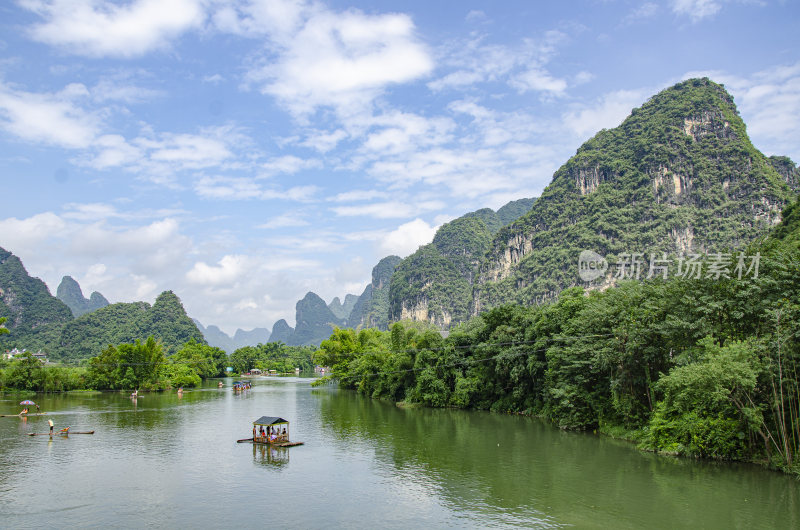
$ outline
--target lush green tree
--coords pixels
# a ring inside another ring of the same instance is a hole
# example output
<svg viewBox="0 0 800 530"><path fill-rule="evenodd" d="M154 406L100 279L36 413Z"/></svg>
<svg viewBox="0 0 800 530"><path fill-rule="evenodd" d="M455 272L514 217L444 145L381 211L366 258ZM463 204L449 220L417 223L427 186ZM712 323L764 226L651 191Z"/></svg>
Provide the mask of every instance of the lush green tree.
<svg viewBox="0 0 800 530"><path fill-rule="evenodd" d="M161 344L151 336L143 343L138 339L132 344L126 343L116 346L110 345L97 356L90 360L87 377L93 387L99 389L126 389L155 388L159 387L164 368L167 363Z"/></svg>
<svg viewBox="0 0 800 530"><path fill-rule="evenodd" d="M762 411L754 402L759 370L758 357L753 354L754 344L745 342L733 342L721 347L714 338L709 336L699 342L701 361L678 367L662 377L655 385L657 391L663 393L664 398L659 402L650 422L645 445L655 450L675 454L731 459L744 459L753 452L752 435L759 432L763 438L762 424L764 420Z"/></svg>
<svg viewBox="0 0 800 530"><path fill-rule="evenodd" d="M224 376L229 360L228 355L221 349L197 342L192 338L179 350L169 358L170 364L185 365L201 379L205 379ZM189 386L187 385L176 385L179 386Z"/></svg>
<svg viewBox="0 0 800 530"><path fill-rule="evenodd" d="M26 352L20 356L16 357L4 371L4 385L9 388L24 390L38 390L43 388L44 384L44 369L41 361Z"/></svg>

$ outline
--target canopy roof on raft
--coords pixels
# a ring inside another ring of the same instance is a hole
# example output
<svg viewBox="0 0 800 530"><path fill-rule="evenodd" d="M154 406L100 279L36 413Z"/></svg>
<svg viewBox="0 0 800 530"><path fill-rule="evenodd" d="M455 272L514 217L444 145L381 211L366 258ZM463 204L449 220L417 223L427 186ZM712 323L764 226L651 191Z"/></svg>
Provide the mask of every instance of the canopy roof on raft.
<svg viewBox="0 0 800 530"><path fill-rule="evenodd" d="M252 423L255 425L266 425L264 426L283 424L288 424L289 422L283 418L277 417L273 417L263 416L257 420Z"/></svg>

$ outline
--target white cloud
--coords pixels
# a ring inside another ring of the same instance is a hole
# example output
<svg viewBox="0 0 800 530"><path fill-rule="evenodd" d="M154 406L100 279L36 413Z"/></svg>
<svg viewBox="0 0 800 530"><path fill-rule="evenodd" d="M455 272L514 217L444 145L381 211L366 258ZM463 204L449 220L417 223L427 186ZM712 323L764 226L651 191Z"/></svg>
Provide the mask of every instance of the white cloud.
<svg viewBox="0 0 800 530"><path fill-rule="evenodd" d="M186 31L200 26L205 18L202 0L137 0L121 5L107 3L101 4L94 0L22 0L19 4L42 17L44 22L34 25L30 32L31 36L38 41L63 48L77 54L92 56L137 57L153 50L165 47L169 41Z"/></svg>
<svg viewBox="0 0 800 530"><path fill-rule="evenodd" d="M303 202L312 200L319 191L318 187L313 185L297 186L285 190L275 189L265 189L256 179L247 177L227 177L218 176L214 177L202 177L194 185L195 192L202 197L212 199L241 200L256 199L260 200L281 199Z"/></svg>
<svg viewBox="0 0 800 530"><path fill-rule="evenodd" d="M398 112L392 112L372 118L370 122L374 132L369 133L363 144L363 149L384 154L406 152L430 145L439 145L451 139L450 134L456 126L449 118L427 118L414 114Z"/></svg>
<svg viewBox="0 0 800 530"><path fill-rule="evenodd" d="M167 184L178 178L178 173L182 171L219 167L238 158L232 149L235 144L239 148L247 144L249 140L227 126L214 128L201 129L198 134L165 132L156 134L148 130L143 131L144 135L128 140L118 134L109 134L98 137L91 147L93 152L83 157L80 162L96 169L106 169L114 167L122 167L134 172L142 178L163 184Z"/></svg>
<svg viewBox="0 0 800 530"><path fill-rule="evenodd" d="M554 95L561 95L567 90L567 82L563 79L559 79L554 77L547 72L540 68L533 68L521 73L513 78L510 82L511 86L516 87L521 93L530 90L537 91L548 92Z"/></svg>
<svg viewBox="0 0 800 530"><path fill-rule="evenodd" d="M305 159L292 155L286 155L281 157L273 158L261 165L264 170L261 176L284 175L290 175L306 169L311 169L323 167L321 161L316 159Z"/></svg>
<svg viewBox="0 0 800 530"><path fill-rule="evenodd" d="M335 202L344 202L368 200L387 197L387 193L382 191L374 190L352 190L347 192L343 192L336 195L331 200Z"/></svg>
<svg viewBox="0 0 800 530"><path fill-rule="evenodd" d="M131 274L129 277L132 290L132 295L130 299L138 301L143 300L153 300L159 293L158 284L149 277L141 275Z"/></svg>
<svg viewBox="0 0 800 530"><path fill-rule="evenodd" d="M392 201L390 202L384 202L353 206L341 206L330 208L338 216L346 217L361 216L367 216L381 219L398 218L402 218L412 216L415 210L415 206L405 203Z"/></svg>
<svg viewBox="0 0 800 530"><path fill-rule="evenodd" d="M189 134L176 134L168 133L162 135L161 139L155 141L141 138L136 141L139 146L150 150L150 160L158 162L165 162L176 165L182 168L189 168L196 169L219 165L223 161L233 155L223 141L205 136Z"/></svg>
<svg viewBox="0 0 800 530"><path fill-rule="evenodd" d="M67 230L67 223L53 212L46 212L37 214L25 219L9 218L0 221L0 236L2 240L2 246L8 250L18 249L22 252L26 249L34 249L50 238L61 235Z"/></svg>
<svg viewBox="0 0 800 530"><path fill-rule="evenodd" d="M304 0L250 0L236 3L220 3L212 17L214 25L221 31L247 37L256 37L266 35L273 35L275 39L282 41L291 37L297 30L309 13L321 9Z"/></svg>
<svg viewBox="0 0 800 530"><path fill-rule="evenodd" d="M299 145L314 149L321 153L325 153L333 149L343 140L349 135L342 129L338 129L330 132L322 131L312 131Z"/></svg>
<svg viewBox="0 0 800 530"><path fill-rule="evenodd" d="M358 256L348 261L341 263L335 270L333 274L336 283L340 285L354 284L359 285L362 290L364 286L362 282L368 276L372 265L366 266L362 257Z"/></svg>
<svg viewBox="0 0 800 530"><path fill-rule="evenodd" d="M174 219L168 218L161 220L155 221L147 225L137 226L131 228L110 226L103 222L94 223L86 226L81 230L80 236L72 239L72 245L74 250L80 253L90 253L97 256L112 254L121 254L129 256L141 256L142 249L161 249L169 247L182 250L187 241L179 233L179 223ZM149 251L146 258L142 262L156 261L160 258Z"/></svg>
<svg viewBox="0 0 800 530"><path fill-rule="evenodd" d="M214 74L212 75L207 75L203 77L203 82L213 84L218 84L225 80L224 79L220 74Z"/></svg>
<svg viewBox="0 0 800 530"><path fill-rule="evenodd" d="M675 14L680 15L687 16L695 23L706 18L714 16L721 8L720 2L713 0L672 0L672 10Z"/></svg>
<svg viewBox="0 0 800 530"><path fill-rule="evenodd" d="M81 204L75 203L68 203L63 206L67 212L62 216L66 219L73 219L85 221L90 221L103 220L121 216L113 206L105 203L85 203Z"/></svg>
<svg viewBox="0 0 800 530"><path fill-rule="evenodd" d="M202 285L209 285L216 286L226 284L233 284L243 276L250 268L249 260L245 257L240 255L227 255L219 260L218 265L215 266L200 262L195 263L191 270L186 273L186 277L189 282Z"/></svg>
<svg viewBox="0 0 800 530"><path fill-rule="evenodd" d="M642 21L651 19L655 17L659 10L658 4L651 2L646 2L643 4L639 5L623 18L621 22L623 26L637 23Z"/></svg>
<svg viewBox="0 0 800 530"><path fill-rule="evenodd" d="M88 160L87 165L100 170L112 167L135 165L143 158L143 150L138 147L127 142L123 136L112 134L99 136L93 145L98 154Z"/></svg>
<svg viewBox="0 0 800 530"><path fill-rule="evenodd" d="M306 226L310 224L301 213L286 213L281 215L277 216L262 224L257 226L256 228L267 229Z"/></svg>
<svg viewBox="0 0 800 530"><path fill-rule="evenodd" d="M379 249L382 255L397 255L401 257L405 257L414 252L421 246L431 242L438 228L430 225L421 219L417 219L401 225L396 229L387 234L379 244Z"/></svg>
<svg viewBox="0 0 800 530"><path fill-rule="evenodd" d="M106 78L99 81L90 91L91 97L96 101L101 103L109 101L116 101L129 104L133 104L145 102L161 97L165 95L162 91L155 90L142 87L131 84L125 79L114 79Z"/></svg>
<svg viewBox="0 0 800 530"><path fill-rule="evenodd" d="M538 39L529 38L514 46L485 44L483 36L474 36L468 41L453 42L439 51L442 58L442 70L452 70L443 76L428 83L428 87L435 92L447 89L463 89L472 85L489 82L504 82L521 93L529 91L541 92L547 95L562 95L568 86L567 81L554 76L546 68L548 63L555 57L559 45L567 40L567 35L561 31L552 30L544 32Z"/></svg>
<svg viewBox="0 0 800 530"><path fill-rule="evenodd" d="M69 85L61 92L56 94L41 94L14 90L0 82L0 127L13 134L27 141L48 143L67 148L77 149L89 147L98 132L99 122L98 117L77 105L74 100L88 95L85 86L77 84Z"/></svg>
<svg viewBox="0 0 800 530"><path fill-rule="evenodd" d="M438 210L446 206L443 201L416 201L412 203L407 203L396 201L392 201L362 205L334 207L330 209L338 216L346 217L359 216L365 216L379 219L406 218L420 213Z"/></svg>
<svg viewBox="0 0 800 530"><path fill-rule="evenodd" d="M333 107L341 113L350 113L356 108L364 108L389 85L411 81L429 73L433 67L433 62L423 44L417 40L411 18L402 14L369 15L353 10L343 13L336 13L316 7L302 14L306 17L286 35L270 34L280 52L275 62L272 55L263 65L252 68L247 78L261 85L261 91L277 98L297 117L305 117L319 107Z"/></svg>
<svg viewBox="0 0 800 530"><path fill-rule="evenodd" d="M76 278L84 292L90 292L98 289L94 286L97 286L112 281L113 277L108 272L107 266L103 263L95 263L90 265L83 275Z"/></svg>
<svg viewBox="0 0 800 530"><path fill-rule="evenodd" d="M194 188L196 193L201 197L213 199L225 199L232 200L253 199L260 198L262 191L261 187L254 179L250 178L216 177L204 177L197 181Z"/></svg>

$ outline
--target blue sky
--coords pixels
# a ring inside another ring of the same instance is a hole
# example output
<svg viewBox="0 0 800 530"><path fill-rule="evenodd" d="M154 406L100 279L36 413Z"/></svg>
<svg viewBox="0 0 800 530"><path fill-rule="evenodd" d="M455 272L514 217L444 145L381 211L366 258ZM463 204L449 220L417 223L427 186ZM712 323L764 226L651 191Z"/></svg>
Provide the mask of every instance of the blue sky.
<svg viewBox="0 0 800 530"><path fill-rule="evenodd" d="M55 290L63 275L73 275L87 295L96 289L112 302L151 301L165 289L179 294L189 315L231 333L237 328L269 327L283 317L293 326L295 302L312 290L327 300L362 292L378 259L391 254L407 255L431 240L437 226L470 211L540 194L556 169L599 129L614 127L651 95L683 79L704 74L725 85L734 96L755 146L767 154L783 154L800 161L800 8L796 2L713 0L546 2L524 1L484 2L317 2L272 0L19 0L0 4L0 181L5 199L0 216L0 245L20 257L28 270Z"/></svg>

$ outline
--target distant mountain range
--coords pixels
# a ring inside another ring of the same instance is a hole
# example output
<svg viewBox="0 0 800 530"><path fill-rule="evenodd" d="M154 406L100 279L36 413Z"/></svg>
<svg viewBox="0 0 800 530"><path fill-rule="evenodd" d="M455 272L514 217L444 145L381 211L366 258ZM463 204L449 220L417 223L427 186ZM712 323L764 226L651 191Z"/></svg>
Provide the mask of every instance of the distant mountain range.
<svg viewBox="0 0 800 530"><path fill-rule="evenodd" d="M110 344L128 343L152 336L161 342L167 354L173 353L190 340L205 344L203 336L187 315L178 297L169 290L160 294L152 306L144 302L110 304L98 293L87 301L83 297L77 282L70 278L62 282L61 294L82 311L94 299L98 306L104 301L106 305L74 317L72 308L57 297L52 296L44 282L28 274L19 258L0 247L0 317L6 317L9 334L0 335L0 348L16 348L32 351L42 350L52 359L81 359L95 356Z"/></svg>
<svg viewBox="0 0 800 530"><path fill-rule="evenodd" d="M781 209L796 195L800 185L800 170L788 157L766 157L752 145L732 98L720 85L704 78L685 81L654 95L615 129L603 130L582 145L556 173L539 198L514 200L496 211L487 208L471 212L440 227L432 241L404 259L392 255L382 259L372 270L372 280L360 295L348 294L327 304L312 291L296 304L295 329L282 319L272 326L226 335L218 327L190 321L175 308L177 297L159 298L152 308L143 303L110 305L98 292L85 299L76 281L67 276L62 281L55 298L40 280L28 277L18 259L4 250L0 254L0 316L8 316L15 339L28 348L52 344L67 357L69 333L87 321L121 319L140 335L157 323L143 315L169 304L185 333L171 336L193 336L230 352L240 347L271 341L294 345L317 345L329 336L334 326L387 329L389 323L404 319L428 322L445 329L501 303L534 304L550 300L566 287L604 288L616 282L610 269L593 282L587 283L578 276L578 257L582 250L592 251L613 263L640 252L644 257L727 251L739 248L763 234L780 221ZM102 337L121 337L129 335L107 331ZM0 344L12 340L7 334Z"/></svg>
<svg viewBox="0 0 800 530"><path fill-rule="evenodd" d="M89 299L84 298L82 291L78 282L70 276L64 276L58 287L56 296L69 307L75 317L80 316L110 304L103 295L98 292L92 292Z"/></svg>
<svg viewBox="0 0 800 530"><path fill-rule="evenodd" d="M270 341L270 330L263 328L256 328L250 331L245 331L241 329L237 329L233 337L229 336L215 325L210 325L206 328L196 319L192 320L205 338L209 345L219 348L229 353L231 353L237 349L246 346L254 346L260 344L264 344Z"/></svg>

